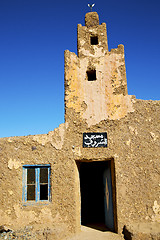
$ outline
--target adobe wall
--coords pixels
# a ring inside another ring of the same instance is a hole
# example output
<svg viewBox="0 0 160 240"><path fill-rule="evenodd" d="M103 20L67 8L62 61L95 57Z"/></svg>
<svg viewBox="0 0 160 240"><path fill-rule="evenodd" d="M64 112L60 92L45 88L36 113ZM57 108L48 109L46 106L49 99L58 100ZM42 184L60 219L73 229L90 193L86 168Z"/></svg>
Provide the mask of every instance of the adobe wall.
<svg viewBox="0 0 160 240"><path fill-rule="evenodd" d="M149 233L159 234L160 220L160 187L159 182L160 166L159 162L160 156L160 145L159 141L160 135L160 122L158 117L160 113L160 101L152 101L138 100L134 99L133 106L134 111L128 114L123 118L115 120L105 120L89 128L87 122L81 119L80 113L73 114L73 108L71 111L71 116L76 116L72 123L71 134L73 141L74 147L73 151L75 160L80 161L104 161L114 159L116 178L117 217L118 231L121 234L125 225L132 227L134 234L140 227L139 231L147 234L149 240ZM107 132L108 138L108 148L82 148L82 133L87 131L88 132ZM77 196L77 203L79 200L79 196ZM134 239L144 239L139 237ZM77 217L78 213L79 209L77 209ZM78 187L76 192L79 192Z"/></svg>
<svg viewBox="0 0 160 240"><path fill-rule="evenodd" d="M0 174L1 185L0 198L0 207L1 225L4 225L11 229L21 229L27 226L33 226L35 230L41 229L42 233L44 229L49 228L53 237L59 239L72 232L79 231L80 225L79 177L75 160L82 161L103 161L113 158L115 163L116 183L117 212L118 232L122 233L124 225L134 226L138 223L148 224L153 228L152 224L160 223L160 217L159 200L160 192L159 179L160 167L159 163L160 155L159 151L160 147L159 141L160 135L160 122L157 117L160 113L160 101L144 101L135 99L133 104L134 112L128 114L123 118L119 120L108 120L102 121L94 126L88 127L86 122L80 118L80 114L75 113L73 120L61 125L58 129L45 135L41 135L22 137L13 137L0 139L0 157L1 161ZM44 205L24 206L22 200L22 168L24 164L51 164L51 192L52 196L51 201L48 205ZM93 132L102 132L106 131L108 135L108 148L88 149L82 147L82 135L84 131ZM32 150L33 145L36 149Z"/></svg>
<svg viewBox="0 0 160 240"><path fill-rule="evenodd" d="M60 239L68 234L68 232L74 232L77 227L75 223L75 196L71 193L75 192L74 179L74 163L72 155L68 147L70 148L70 139L67 140L66 133L68 126L67 122L66 124L62 124L56 129L48 134L22 137L13 137L0 139L0 159L1 163L0 168L0 226L4 225L8 229L14 230L25 229L26 226L31 226L33 227L32 231L39 233L41 239L43 239L43 234L48 228L51 239ZM27 203L28 205L22 201L23 166L28 164L30 165L45 164L51 164L51 202L47 204L36 203L33 205Z"/></svg>

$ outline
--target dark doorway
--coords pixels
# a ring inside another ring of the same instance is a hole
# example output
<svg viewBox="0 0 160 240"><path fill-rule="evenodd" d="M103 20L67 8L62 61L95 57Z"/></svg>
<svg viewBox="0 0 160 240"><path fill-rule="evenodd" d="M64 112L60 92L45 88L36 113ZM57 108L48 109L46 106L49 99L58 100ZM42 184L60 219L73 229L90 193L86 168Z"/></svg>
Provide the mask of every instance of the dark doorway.
<svg viewBox="0 0 160 240"><path fill-rule="evenodd" d="M81 162L79 167L80 173L80 178L81 200L81 224L93 227L104 231L109 229L113 231L115 230L114 223L113 199L112 188L111 167L111 161L98 161L96 162Z"/></svg>

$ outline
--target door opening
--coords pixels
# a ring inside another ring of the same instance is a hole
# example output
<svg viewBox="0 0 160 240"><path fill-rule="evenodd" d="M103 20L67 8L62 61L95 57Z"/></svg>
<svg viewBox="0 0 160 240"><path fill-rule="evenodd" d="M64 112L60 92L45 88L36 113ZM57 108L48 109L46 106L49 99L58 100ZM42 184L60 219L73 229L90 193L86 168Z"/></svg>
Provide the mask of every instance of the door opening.
<svg viewBox="0 0 160 240"><path fill-rule="evenodd" d="M81 203L81 224L105 231L107 230L116 231L115 220L116 222L115 205L115 191L113 181L114 183L113 174L113 170L111 170L111 161L84 162L80 162L79 170L80 176Z"/></svg>

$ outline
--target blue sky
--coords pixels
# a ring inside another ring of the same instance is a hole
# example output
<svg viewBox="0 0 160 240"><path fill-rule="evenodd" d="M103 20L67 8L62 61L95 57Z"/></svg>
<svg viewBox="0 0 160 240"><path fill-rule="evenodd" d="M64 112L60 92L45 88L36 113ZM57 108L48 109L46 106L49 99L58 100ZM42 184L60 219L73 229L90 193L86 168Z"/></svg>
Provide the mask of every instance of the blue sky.
<svg viewBox="0 0 160 240"><path fill-rule="evenodd" d="M64 122L64 50L68 49L73 52L77 52L77 24L80 23L84 25L84 16L89 10L87 0L76 1L70 0L66 1L40 0L0 0L0 137L31 135L46 133L53 130L60 124ZM132 1L126 0L114 0L110 1L98 0L93 10L98 12L100 19L100 23L106 22L107 26L109 49L116 48L118 44L124 44L127 75L128 90L129 94L134 95L139 99L146 99L160 100L160 34L160 0L136 0Z"/></svg>

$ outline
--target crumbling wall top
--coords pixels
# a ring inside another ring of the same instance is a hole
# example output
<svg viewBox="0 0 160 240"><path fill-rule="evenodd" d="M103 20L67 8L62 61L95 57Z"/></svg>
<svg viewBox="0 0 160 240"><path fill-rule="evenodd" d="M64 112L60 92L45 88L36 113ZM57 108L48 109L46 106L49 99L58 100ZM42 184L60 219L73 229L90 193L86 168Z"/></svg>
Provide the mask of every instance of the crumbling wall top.
<svg viewBox="0 0 160 240"><path fill-rule="evenodd" d="M99 17L97 13L98 12L88 12L85 16L85 26L90 27L96 26L99 25Z"/></svg>

